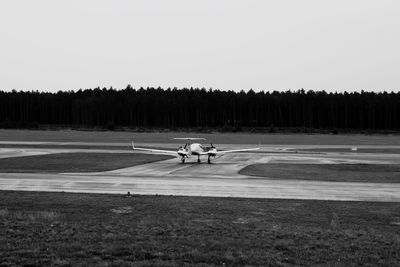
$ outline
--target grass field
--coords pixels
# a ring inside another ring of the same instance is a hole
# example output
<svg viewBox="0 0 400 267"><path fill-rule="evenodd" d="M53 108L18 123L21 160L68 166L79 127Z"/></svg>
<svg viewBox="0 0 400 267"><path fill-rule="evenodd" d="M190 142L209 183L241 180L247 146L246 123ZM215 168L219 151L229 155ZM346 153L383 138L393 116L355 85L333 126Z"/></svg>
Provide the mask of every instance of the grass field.
<svg viewBox="0 0 400 267"><path fill-rule="evenodd" d="M400 262L400 206L396 203L343 202L253 199L145 196L124 197L116 195L78 194L3 191L0 195L0 265L109 265L118 266L131 265L152 266L215 265L219 266L268 265L322 265L339 266L362 265L385 265L398 266Z"/></svg>
<svg viewBox="0 0 400 267"><path fill-rule="evenodd" d="M373 135L351 134L345 135L311 134L267 134L245 133L204 133L170 132L151 132L147 133L108 131L85 131L61 130L57 131L29 130L0 130L0 141L26 141L81 142L118 142L129 143L133 140L139 143L171 143L171 138L178 137L202 137L207 138L207 142L212 142L216 144L281 144L288 145L292 144L303 145L400 145L400 139L398 135Z"/></svg>
<svg viewBox="0 0 400 267"><path fill-rule="evenodd" d="M337 153L348 153L352 154L357 153L370 153L391 154L400 154L400 149L398 148L359 148L358 147L356 151L353 151L349 148L314 148L310 149L301 149L297 151L300 152L317 152L317 153L321 152L325 152L332 153L330 152Z"/></svg>
<svg viewBox="0 0 400 267"><path fill-rule="evenodd" d="M74 143L65 144L62 143L58 144L0 144L0 148L20 148L27 149L25 148L32 149L71 149L100 150L115 150L128 151L132 151L132 144L130 143L123 144L117 145L116 144L108 145L107 144L101 145L96 144L92 145L89 144L85 145L79 143L73 144ZM176 144L166 144L160 147L152 145L144 146L139 146L142 148L160 149L178 151L179 143Z"/></svg>
<svg viewBox="0 0 400 267"><path fill-rule="evenodd" d="M132 151L132 147L131 143L127 143L124 145L106 145L108 144L102 145L83 145L78 143L76 144L0 144L0 149L3 148L28 148L33 149L37 148L42 149L89 149L94 150L92 149L99 150L124 150L128 151L128 150ZM176 149L176 147L173 148Z"/></svg>
<svg viewBox="0 0 400 267"><path fill-rule="evenodd" d="M150 154L120 153L58 153L54 154L21 157L15 158L6 158L0 159L0 172L18 172L41 173L77 172L90 172L105 171L123 168L172 158L171 156Z"/></svg>
<svg viewBox="0 0 400 267"><path fill-rule="evenodd" d="M270 163L266 164L256 164L247 166L239 171L240 174L253 176L266 177L276 179L287 179L310 180L330 181L351 182L363 182L386 183L400 183L400 166L396 165L382 164L296 164L274 163Z"/></svg>

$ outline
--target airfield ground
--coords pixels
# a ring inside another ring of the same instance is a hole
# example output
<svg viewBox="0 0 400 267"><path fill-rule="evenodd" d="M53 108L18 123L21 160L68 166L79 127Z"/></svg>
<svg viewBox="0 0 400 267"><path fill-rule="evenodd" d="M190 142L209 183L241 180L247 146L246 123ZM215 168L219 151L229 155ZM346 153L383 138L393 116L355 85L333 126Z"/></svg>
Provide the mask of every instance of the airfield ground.
<svg viewBox="0 0 400 267"><path fill-rule="evenodd" d="M327 264L332 265L397 265L400 261L400 154L400 138L396 136L334 135L283 135L160 133L94 132L62 131L16 131L0 130L0 189L7 190L0 193L0 231L6 234L0 236L0 258L7 264L64 264L73 262L92 265L106 262L119 266L134 260L137 264L158 265L211 264L220 265L269 265ZM180 144L169 139L188 135L210 139L220 149L251 147L262 147L257 153L228 154L215 160L212 164L197 164L194 158L182 165L177 158L169 159L135 153L130 150L131 140L138 146L175 149ZM20 191L36 191L108 193L116 194L81 194ZM146 196L122 197L127 191Z"/></svg>
<svg viewBox="0 0 400 267"><path fill-rule="evenodd" d="M247 166L238 172L241 174L259 177L274 177L275 179L294 180L312 180L347 182L389 183L400 183L400 165L396 164L301 164L272 163L268 164L255 164Z"/></svg>
<svg viewBox="0 0 400 267"><path fill-rule="evenodd" d="M385 203L301 200L289 200L152 196L136 196L128 198L120 195L24 192L2 191L0 198L0 265L83 265L122 266L132 264L144 266L226 265L230 266L257 265L261 266L314 265L345 266L366 265L397 266L400 261L400 206L396 203Z"/></svg>
<svg viewBox="0 0 400 267"><path fill-rule="evenodd" d="M181 132L142 132L94 131L84 131L62 130L58 131L28 130L4 130L0 129L0 141L21 141L25 142L30 141L35 142L54 142L67 144L70 142L89 142L94 145L100 145L106 143L109 145L129 144L133 140L139 143L172 143L176 144L178 143L170 140L175 137L199 137L206 138L208 142L212 142L215 144L252 144L256 145L261 144L290 146L295 145L328 146L330 145L339 146L350 146L354 145L361 146L384 146L391 147L400 146L400 135L366 135L362 134L344 135L310 134L278 134L236 133L203 133Z"/></svg>
<svg viewBox="0 0 400 267"><path fill-rule="evenodd" d="M51 173L74 172L100 172L135 166L158 161L165 160L172 158L171 156L164 155L142 154L116 153L95 153L91 152L81 153L72 152L70 153L54 153L41 155L17 157L18 159L12 158L14 157L0 159L0 168L1 172L23 173Z"/></svg>
<svg viewBox="0 0 400 267"><path fill-rule="evenodd" d="M397 167L400 162L399 154L392 153L357 153L351 152L343 153L301 152L310 145L288 147L281 145L259 145L261 149L255 153L242 153L228 154L214 160L212 164L203 163L198 165L196 158L189 159L183 164L176 158L138 165L135 163L149 161L149 158L158 159L159 155L138 154L130 150L106 149L102 147L107 143L101 143L102 149L89 142L68 143L72 148L65 148L63 142L51 142L56 148L1 148L0 153L0 164L4 169L0 174L0 185L3 190L86 192L97 193L125 193L129 191L136 194L150 194L200 196L299 199L378 201L400 201L400 173ZM253 145L224 144L217 147L224 149L248 147ZM157 143L154 147L172 147L172 143ZM296 168L311 165L310 170L300 170L296 173ZM286 168L269 172L273 166L286 166ZM12 141L0 141L2 144L13 145ZM35 142L37 146L49 144L42 142ZM363 169L363 173L355 171L355 168ZM139 144L141 146L152 146L148 143ZM114 143L113 145L121 146L125 143ZM331 164L337 171L329 170ZM26 143L19 141L19 146ZM128 162L132 157L132 165ZM90 150L86 147L93 145ZM85 148L79 148L82 144Z"/></svg>

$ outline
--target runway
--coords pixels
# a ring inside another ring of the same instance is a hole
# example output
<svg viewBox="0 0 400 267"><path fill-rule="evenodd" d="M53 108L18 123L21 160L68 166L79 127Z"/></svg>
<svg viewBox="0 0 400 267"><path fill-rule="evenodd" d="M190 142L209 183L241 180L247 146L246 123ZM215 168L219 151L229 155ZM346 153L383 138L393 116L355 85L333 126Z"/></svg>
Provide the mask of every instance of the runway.
<svg viewBox="0 0 400 267"><path fill-rule="evenodd" d="M105 172L85 173L62 173L56 174L42 173L0 173L0 190L7 190L83 192L94 193L117 193L146 194L227 197L298 199L339 200L370 201L383 201L400 202L400 183L359 183L291 180L280 180L273 177L251 177L238 174L239 170L251 164L281 162L319 164L354 163L377 164L400 164L400 155L396 154L374 153L299 153L289 152L285 146L263 146L260 153L247 153L227 154L208 164L203 160L204 164L196 164L197 158L191 158L185 164L181 164L178 158ZM32 155L43 153L92 152L97 151L115 153L134 153L128 150L82 149L47 148L45 149L33 148L0 149L0 157ZM245 147L236 145L231 148Z"/></svg>

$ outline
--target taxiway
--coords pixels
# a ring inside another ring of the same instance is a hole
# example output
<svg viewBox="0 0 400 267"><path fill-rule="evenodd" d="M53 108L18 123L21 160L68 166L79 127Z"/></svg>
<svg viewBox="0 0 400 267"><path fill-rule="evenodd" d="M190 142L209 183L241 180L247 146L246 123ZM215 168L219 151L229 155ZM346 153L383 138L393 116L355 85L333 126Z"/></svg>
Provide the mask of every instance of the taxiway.
<svg viewBox="0 0 400 267"><path fill-rule="evenodd" d="M273 177L251 177L238 174L239 170L251 164L275 162L321 164L359 163L372 164L400 164L400 155L384 153L311 153L292 151L284 146L261 146L261 152L255 153L247 153L227 154L208 164L203 160L203 164L196 164L197 158L192 158L182 165L178 158L105 172L85 173L62 173L56 174L42 173L4 173L0 173L0 189L5 190L51 191L103 193L117 193L148 194L202 196L233 197L298 199L341 200L372 201L389 201L400 202L400 183L366 183L284 180L280 180ZM6 148L0 149L0 158L57 153L86 152L135 153L129 150L85 149L73 148L62 148L59 143L60 148ZM224 145L224 147L235 148L246 147L242 145ZM173 146L173 144L157 144L161 146Z"/></svg>

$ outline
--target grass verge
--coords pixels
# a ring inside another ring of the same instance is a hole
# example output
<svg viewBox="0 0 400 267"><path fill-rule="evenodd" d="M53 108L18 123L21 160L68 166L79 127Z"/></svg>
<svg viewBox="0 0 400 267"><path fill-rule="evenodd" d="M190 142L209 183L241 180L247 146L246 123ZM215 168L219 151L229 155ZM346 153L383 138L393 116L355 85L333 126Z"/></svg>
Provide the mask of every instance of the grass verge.
<svg viewBox="0 0 400 267"><path fill-rule="evenodd" d="M120 142L128 144L133 140L138 143L171 143L171 138L178 137L200 137L208 139L204 143L211 142L216 145L221 144L271 144L276 145L280 144L285 145L347 145L351 146L364 145L400 145L400 138L396 135L386 135L346 134L333 135L329 134L271 134L249 133L204 133L182 132L131 132L109 131L97 131L53 130L8 130L0 129L0 140L5 141L33 141L56 142ZM183 142L175 142L179 144Z"/></svg>
<svg viewBox="0 0 400 267"><path fill-rule="evenodd" d="M348 153L352 154L359 153L369 153L390 154L398 154L400 153L400 149L396 148L357 148L357 150L352 152L351 148L313 148L311 149L301 149L297 151L300 152L323 152L332 153L330 152L337 153Z"/></svg>
<svg viewBox="0 0 400 267"><path fill-rule="evenodd" d="M297 164L275 163L269 163L267 164L259 164L249 165L239 171L240 174L252 176L266 177L276 179L312 180L325 181L350 182L361 182L384 183L400 183L400 166L396 165L382 164Z"/></svg>
<svg viewBox="0 0 400 267"><path fill-rule="evenodd" d="M113 265L117 266L132 265L150 266L217 265L237 266L250 265L342 265L398 265L400 261L400 206L396 203L379 203L253 199L147 196L136 196L129 198L117 195L24 192L2 191L0 197L0 265Z"/></svg>
<svg viewBox="0 0 400 267"><path fill-rule="evenodd" d="M71 172L90 172L105 171L128 167L173 158L173 157L165 155L126 153L59 153L55 154L42 155L0 159L0 172L23 172L48 173Z"/></svg>

